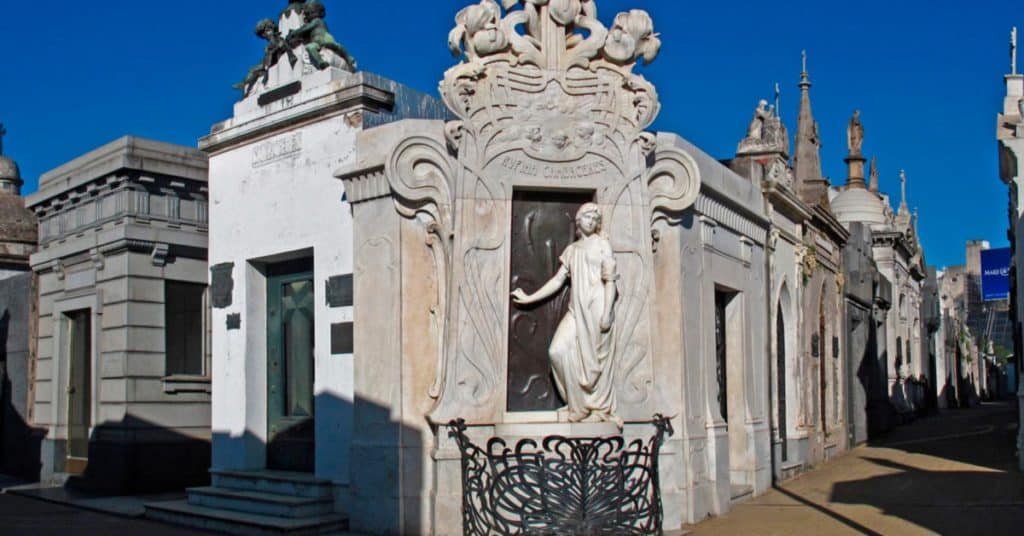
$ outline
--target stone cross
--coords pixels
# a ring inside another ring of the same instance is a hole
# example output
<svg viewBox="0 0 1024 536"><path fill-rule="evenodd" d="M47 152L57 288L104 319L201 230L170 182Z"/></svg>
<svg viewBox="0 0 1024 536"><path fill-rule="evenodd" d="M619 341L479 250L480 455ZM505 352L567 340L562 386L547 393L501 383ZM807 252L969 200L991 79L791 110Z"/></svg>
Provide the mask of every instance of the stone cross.
<svg viewBox="0 0 1024 536"><path fill-rule="evenodd" d="M0 155L3 155L3 138L6 134L7 132L3 124L1 122L0 124Z"/></svg>

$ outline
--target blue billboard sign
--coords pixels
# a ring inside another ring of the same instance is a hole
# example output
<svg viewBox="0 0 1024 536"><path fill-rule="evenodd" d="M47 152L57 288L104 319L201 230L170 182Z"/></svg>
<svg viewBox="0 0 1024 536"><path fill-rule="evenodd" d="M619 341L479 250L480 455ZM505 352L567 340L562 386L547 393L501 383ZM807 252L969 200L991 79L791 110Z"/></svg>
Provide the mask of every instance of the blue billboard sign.
<svg viewBox="0 0 1024 536"><path fill-rule="evenodd" d="M1010 271L1012 260L1011 248L986 249L981 252L981 268L982 272L981 283L982 297L983 301L1009 300L1010 282Z"/></svg>

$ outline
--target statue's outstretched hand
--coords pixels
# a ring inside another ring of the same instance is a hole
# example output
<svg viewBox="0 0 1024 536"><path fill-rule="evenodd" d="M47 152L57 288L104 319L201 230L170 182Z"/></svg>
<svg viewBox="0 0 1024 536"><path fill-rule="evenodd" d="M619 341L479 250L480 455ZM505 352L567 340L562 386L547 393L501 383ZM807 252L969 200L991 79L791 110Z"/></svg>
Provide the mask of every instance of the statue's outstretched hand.
<svg viewBox="0 0 1024 536"><path fill-rule="evenodd" d="M516 304L521 305L525 305L530 303L528 295L521 289L516 288L511 294L513 300Z"/></svg>

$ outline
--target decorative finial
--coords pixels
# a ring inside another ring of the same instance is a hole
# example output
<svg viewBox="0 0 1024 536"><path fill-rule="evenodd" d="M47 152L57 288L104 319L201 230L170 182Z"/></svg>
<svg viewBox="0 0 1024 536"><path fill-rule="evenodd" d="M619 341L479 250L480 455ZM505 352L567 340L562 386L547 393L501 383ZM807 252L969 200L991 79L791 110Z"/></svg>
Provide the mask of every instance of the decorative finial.
<svg viewBox="0 0 1024 536"><path fill-rule="evenodd" d="M3 155L3 139L7 132L3 124L1 122L0 125L0 155Z"/></svg>
<svg viewBox="0 0 1024 536"><path fill-rule="evenodd" d="M1017 27L1012 27L1011 31L1010 44L1011 66L1011 75L1017 75Z"/></svg>
<svg viewBox="0 0 1024 536"><path fill-rule="evenodd" d="M807 65L807 51L802 49L801 53L802 63L802 67L800 85L801 88L809 88L810 85L809 76Z"/></svg>

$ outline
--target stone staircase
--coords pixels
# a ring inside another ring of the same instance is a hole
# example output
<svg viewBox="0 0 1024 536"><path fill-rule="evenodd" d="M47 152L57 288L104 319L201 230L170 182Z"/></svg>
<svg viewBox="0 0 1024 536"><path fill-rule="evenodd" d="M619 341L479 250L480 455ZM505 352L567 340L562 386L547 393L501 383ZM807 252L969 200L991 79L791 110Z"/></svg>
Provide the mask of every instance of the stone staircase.
<svg viewBox="0 0 1024 536"><path fill-rule="evenodd" d="M146 517L168 523L233 534L329 534L344 531L348 525L346 516L334 512L333 485L328 481L317 479L310 474L275 471L237 471L211 470L212 486L188 489L188 500L146 503Z"/></svg>

